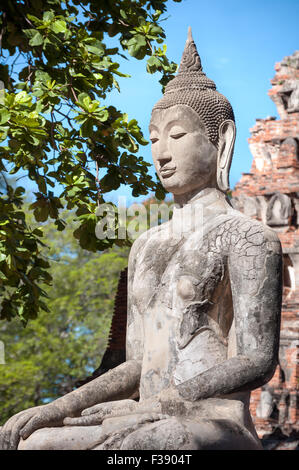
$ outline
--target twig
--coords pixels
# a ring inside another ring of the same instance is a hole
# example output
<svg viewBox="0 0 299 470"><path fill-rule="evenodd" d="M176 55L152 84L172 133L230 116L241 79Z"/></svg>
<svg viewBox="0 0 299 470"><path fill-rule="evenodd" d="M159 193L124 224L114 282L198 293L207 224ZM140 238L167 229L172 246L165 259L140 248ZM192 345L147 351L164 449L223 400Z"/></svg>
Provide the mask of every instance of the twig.
<svg viewBox="0 0 299 470"><path fill-rule="evenodd" d="M76 102L78 102L78 99L76 94L72 86L70 87Z"/></svg>
<svg viewBox="0 0 299 470"><path fill-rule="evenodd" d="M54 150L54 159L55 157L55 151L58 150L55 140L54 135L54 130L56 122L54 122L53 110L51 113L51 134L52 142Z"/></svg>
<svg viewBox="0 0 299 470"><path fill-rule="evenodd" d="M2 22L3 26L1 30L0 39L1 57L2 55L2 39L6 26L7 25L3 25L6 23L6 12L3 12L3 20Z"/></svg>
<svg viewBox="0 0 299 470"><path fill-rule="evenodd" d="M22 15L27 23L31 26L34 27L33 23L25 16L27 15L22 14Z"/></svg>
<svg viewBox="0 0 299 470"><path fill-rule="evenodd" d="M96 176L95 178L97 190L97 203L98 207L100 205L101 193L100 183L99 176L99 168L97 160L96 161ZM102 158L104 156L99 156L99 158Z"/></svg>
<svg viewBox="0 0 299 470"><path fill-rule="evenodd" d="M72 128L73 130L74 128L72 124L71 119L68 117L70 116L68 116L59 110L57 109L54 111L57 112L63 116L63 117L67 119L69 124Z"/></svg>
<svg viewBox="0 0 299 470"><path fill-rule="evenodd" d="M87 12L87 15L91 18L89 19L93 19L96 20L97 18L90 13L82 4L81 2L80 4L79 4L82 9L83 9L86 14Z"/></svg>
<svg viewBox="0 0 299 470"><path fill-rule="evenodd" d="M124 20L118 19L118 23L122 24L124 26L129 27L132 26L128 24L123 21Z"/></svg>
<svg viewBox="0 0 299 470"><path fill-rule="evenodd" d="M11 64L11 73L10 71L11 75L13 72L13 68L16 62L19 58L21 54L20 52L16 57Z"/></svg>
<svg viewBox="0 0 299 470"><path fill-rule="evenodd" d="M147 38L146 40L148 45L151 51L152 56L153 54L153 50L149 40Z"/></svg>

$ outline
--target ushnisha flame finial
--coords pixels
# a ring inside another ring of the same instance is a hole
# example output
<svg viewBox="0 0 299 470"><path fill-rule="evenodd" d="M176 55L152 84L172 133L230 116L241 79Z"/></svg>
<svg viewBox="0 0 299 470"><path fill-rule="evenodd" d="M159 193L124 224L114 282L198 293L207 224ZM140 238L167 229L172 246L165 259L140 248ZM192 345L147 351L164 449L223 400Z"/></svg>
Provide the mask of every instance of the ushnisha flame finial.
<svg viewBox="0 0 299 470"><path fill-rule="evenodd" d="M206 127L206 132L209 139L215 146L218 146L219 136L218 132L220 124L226 120L230 120L234 121L234 114L231 106L228 100L222 95L216 91L216 86L213 80L207 77L203 71L200 57L192 36L191 27L188 27L188 35L178 73L166 86L164 95L155 105L153 110L160 109L164 109L178 105L185 105L191 107L198 115Z"/></svg>
<svg viewBox="0 0 299 470"><path fill-rule="evenodd" d="M188 34L181 60L180 66L176 77L168 83L165 90L165 94L173 92L181 89L185 89L189 91L192 89L212 89L216 90L216 86L214 82L206 76L203 70L200 57L199 55L194 41L192 35L191 26L188 29Z"/></svg>
<svg viewBox="0 0 299 470"><path fill-rule="evenodd" d="M191 72L195 71L202 72L201 60L192 36L192 31L189 25L188 31L188 35L184 51L182 57L178 73Z"/></svg>

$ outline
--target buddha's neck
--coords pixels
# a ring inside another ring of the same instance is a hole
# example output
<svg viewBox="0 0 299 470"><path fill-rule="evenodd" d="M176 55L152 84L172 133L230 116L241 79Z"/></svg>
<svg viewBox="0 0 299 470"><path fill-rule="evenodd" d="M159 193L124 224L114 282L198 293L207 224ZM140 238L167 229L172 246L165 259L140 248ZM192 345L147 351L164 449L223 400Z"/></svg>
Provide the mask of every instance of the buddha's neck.
<svg viewBox="0 0 299 470"><path fill-rule="evenodd" d="M187 193L176 195L174 193L174 202L178 207L182 207L190 203L213 192L217 193L221 192L214 187L206 187L208 188L200 189L196 189Z"/></svg>

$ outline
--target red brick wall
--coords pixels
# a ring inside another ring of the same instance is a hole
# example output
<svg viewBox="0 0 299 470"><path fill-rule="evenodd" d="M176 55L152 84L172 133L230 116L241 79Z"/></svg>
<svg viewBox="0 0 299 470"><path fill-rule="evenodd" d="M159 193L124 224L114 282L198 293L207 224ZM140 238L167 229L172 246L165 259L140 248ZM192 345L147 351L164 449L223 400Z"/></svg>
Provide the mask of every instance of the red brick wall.
<svg viewBox="0 0 299 470"><path fill-rule="evenodd" d="M281 320L281 330L279 360L279 364L271 381L264 387L253 391L251 399L251 411L259 437L269 435L278 429L286 436L292 435L295 431L299 431L299 395L298 391L299 375L299 218L299 109L292 109L289 100L294 88L299 87L299 52L275 65L276 75L271 82L273 86L268 94L276 105L281 119L270 117L263 119L258 119L251 131L251 136L248 140L253 159L250 173L244 173L233 191L233 201L238 209L242 210L246 213L244 198L251 203L251 211L250 215L266 223L269 217L267 208L272 196L278 193L288 196L286 201L291 201L288 216L283 218L280 226L276 221L272 228L277 231L282 245L285 263L285 271ZM272 410L267 417L261 417L261 396L268 393L267 397L272 396ZM259 206L256 196L260 196L264 205L263 216ZM252 212L254 204L259 208Z"/></svg>

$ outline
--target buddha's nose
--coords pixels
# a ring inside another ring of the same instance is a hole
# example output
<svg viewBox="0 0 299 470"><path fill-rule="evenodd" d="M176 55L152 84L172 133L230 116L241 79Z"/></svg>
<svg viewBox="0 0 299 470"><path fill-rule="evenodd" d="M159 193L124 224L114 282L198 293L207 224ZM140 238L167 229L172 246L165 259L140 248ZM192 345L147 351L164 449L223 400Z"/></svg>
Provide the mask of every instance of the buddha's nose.
<svg viewBox="0 0 299 470"><path fill-rule="evenodd" d="M157 159L159 163L161 169L165 164L166 164L172 160L170 159L172 159L170 155L164 154L159 154L157 158Z"/></svg>
<svg viewBox="0 0 299 470"><path fill-rule="evenodd" d="M166 143L160 142L159 150L157 153L157 160L159 163L161 168L163 166L170 161L171 161L172 158L170 153L167 147Z"/></svg>

